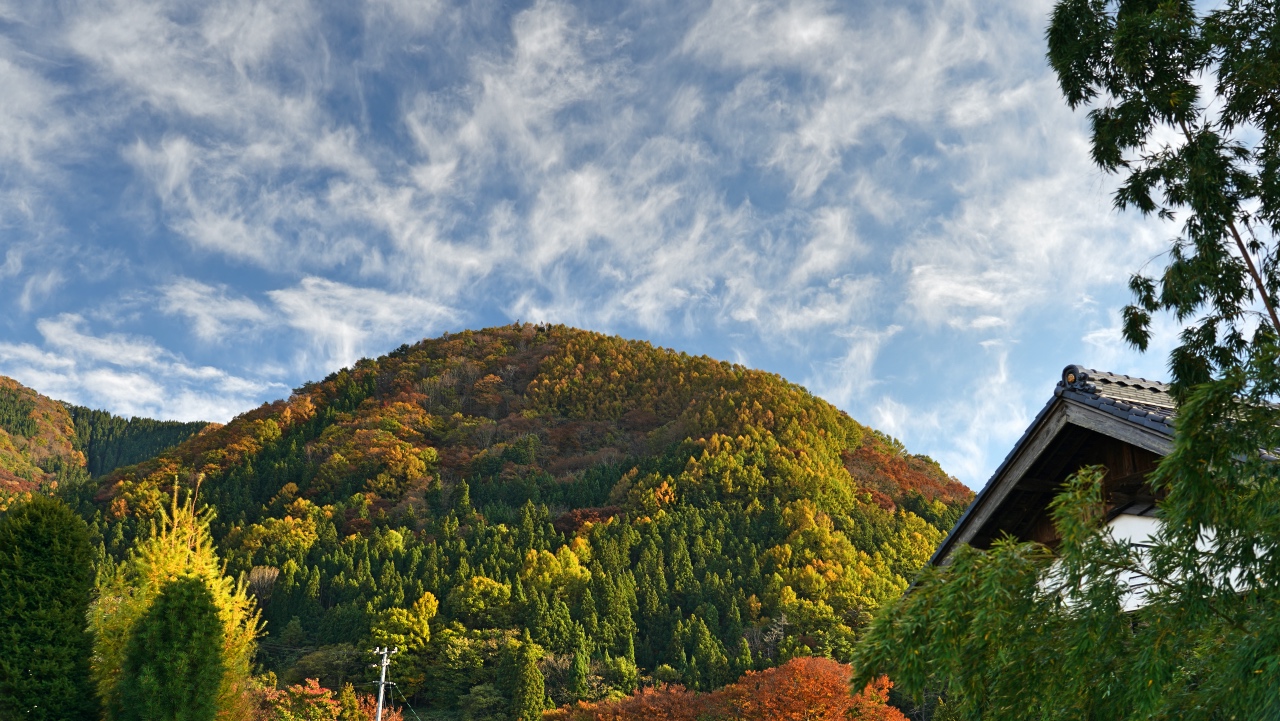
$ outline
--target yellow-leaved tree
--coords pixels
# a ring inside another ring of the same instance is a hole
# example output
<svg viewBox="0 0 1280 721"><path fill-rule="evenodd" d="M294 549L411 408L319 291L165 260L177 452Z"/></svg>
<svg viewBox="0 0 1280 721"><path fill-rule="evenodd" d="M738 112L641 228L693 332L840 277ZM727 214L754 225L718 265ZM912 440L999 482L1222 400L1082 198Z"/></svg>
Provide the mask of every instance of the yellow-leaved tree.
<svg viewBox="0 0 1280 721"><path fill-rule="evenodd" d="M152 523L149 537L138 542L124 561L100 575L97 598L89 609L89 624L95 638L91 665L95 684L111 719L119 708L117 685L129 639L138 620L146 614L165 584L182 576L193 576L205 582L213 597L224 628L224 673L218 694L218 718L233 721L252 718L250 692L251 663L261 626L259 613L247 592L246 582L230 579L214 548L209 529L212 511L195 507L194 497L180 504L176 490L170 510L161 510L158 519Z"/></svg>

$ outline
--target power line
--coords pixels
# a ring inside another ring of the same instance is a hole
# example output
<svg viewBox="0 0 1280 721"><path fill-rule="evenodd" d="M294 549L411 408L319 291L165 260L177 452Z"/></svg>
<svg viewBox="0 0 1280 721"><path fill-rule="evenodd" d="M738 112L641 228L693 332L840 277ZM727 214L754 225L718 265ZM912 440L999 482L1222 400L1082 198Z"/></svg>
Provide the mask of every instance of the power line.
<svg viewBox="0 0 1280 721"><path fill-rule="evenodd" d="M400 694L401 698L404 703L409 709L413 715L416 720L421 721L421 717L417 714L415 710L404 695L399 689L397 685L393 688L395 692Z"/></svg>

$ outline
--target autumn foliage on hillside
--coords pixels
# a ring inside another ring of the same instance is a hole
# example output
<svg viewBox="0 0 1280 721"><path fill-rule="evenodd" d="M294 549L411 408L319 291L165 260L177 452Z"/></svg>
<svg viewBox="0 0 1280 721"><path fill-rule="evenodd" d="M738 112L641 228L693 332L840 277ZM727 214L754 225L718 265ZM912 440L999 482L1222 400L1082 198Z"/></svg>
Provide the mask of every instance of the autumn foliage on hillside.
<svg viewBox="0 0 1280 721"><path fill-rule="evenodd" d="M193 489L216 514L211 529L229 574L249 580L266 625L258 661L288 686L315 677L323 688L369 678L367 648L376 643L401 647L391 672L409 702L479 719L506 713L517 694L509 682L515 650L537 648L547 693L556 704L596 700L665 679L702 692L809 654L848 660L858 629L875 609L904 590L971 495L927 458L906 454L896 443L779 376L572 328L527 324L445 335L359 362L133 466L104 476L92 497L91 528L108 554L121 559L170 497L174 483Z"/></svg>
<svg viewBox="0 0 1280 721"><path fill-rule="evenodd" d="M31 492L50 491L57 487L58 471L64 468L78 468L85 465L85 456L73 447L74 425L66 407L8 378L0 376L0 511L14 501L28 497Z"/></svg>
<svg viewBox="0 0 1280 721"><path fill-rule="evenodd" d="M882 676L856 695L850 694L851 667L825 658L805 657L793 659L778 667L758 672L748 672L738 681L714 692L696 693L678 685L663 685L641 689L631 696L618 701L581 703L544 714L544 721L714 721L718 720L751 721L906 721L906 717L897 709L887 704L888 691L892 684Z"/></svg>
<svg viewBox="0 0 1280 721"><path fill-rule="evenodd" d="M59 402L22 385L10 378L0 376L0 511L34 493L48 494L69 485L89 483L90 476L118 466L142 460L178 443L206 427L206 423L185 423L138 418L124 419L105 412Z"/></svg>
<svg viewBox="0 0 1280 721"><path fill-rule="evenodd" d="M939 527L949 529L958 519L972 497L970 490L944 475L937 463L928 457L909 454L899 441L872 430L866 441L859 446L846 451L842 455L845 467L861 488L870 491L874 500L883 507L892 511L899 507L917 514Z"/></svg>

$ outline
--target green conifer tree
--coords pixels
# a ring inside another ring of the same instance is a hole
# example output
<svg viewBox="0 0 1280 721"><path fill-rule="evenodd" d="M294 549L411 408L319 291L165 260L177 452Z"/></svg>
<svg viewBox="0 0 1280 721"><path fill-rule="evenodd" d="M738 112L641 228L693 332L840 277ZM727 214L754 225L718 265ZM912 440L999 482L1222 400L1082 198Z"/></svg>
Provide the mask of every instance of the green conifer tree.
<svg viewBox="0 0 1280 721"><path fill-rule="evenodd" d="M579 602L581 620L584 632L588 637L595 638L599 636L600 630L600 623L595 601L590 586L586 586L583 590L582 596Z"/></svg>
<svg viewBox="0 0 1280 721"><path fill-rule="evenodd" d="M733 660L732 667L735 676L741 676L744 672L752 669L754 664L749 645L745 637L740 639L738 652Z"/></svg>
<svg viewBox="0 0 1280 721"><path fill-rule="evenodd" d="M528 597L526 593L522 582L518 574L515 574L513 579L511 601L518 609L523 609L528 601Z"/></svg>
<svg viewBox="0 0 1280 721"><path fill-rule="evenodd" d="M541 718L542 712L546 706L545 702L546 694L544 677L537 665L541 655L541 650L531 639L526 629L518 648L515 652L515 673L512 697L511 715L517 721L536 721Z"/></svg>
<svg viewBox="0 0 1280 721"><path fill-rule="evenodd" d="M713 637L704 621L699 616L693 616L687 626L692 645L688 676L693 687L700 690L708 690L718 687L727 681L729 662L719 641Z"/></svg>
<svg viewBox="0 0 1280 721"><path fill-rule="evenodd" d="M454 507L458 514L465 517L470 515L473 511L471 503L469 485L464 481L459 481L455 490L455 499Z"/></svg>
<svg viewBox="0 0 1280 721"><path fill-rule="evenodd" d="M569 671L569 690L575 700L585 698L588 693L588 683L590 671L590 651L584 628L579 624L574 624L573 631L574 654Z"/></svg>
<svg viewBox="0 0 1280 721"><path fill-rule="evenodd" d="M548 609L546 635L548 639L548 644L555 653L574 652L573 641L574 626L568 606L563 600L556 598L551 601Z"/></svg>
<svg viewBox="0 0 1280 721"><path fill-rule="evenodd" d="M224 668L224 630L213 596L204 581L194 576L185 576L166 584L146 614L135 626L128 644L118 688L118 704L114 717L120 721L212 721L217 713L217 699Z"/></svg>
<svg viewBox="0 0 1280 721"><path fill-rule="evenodd" d="M39 495L0 518L0 718L66 720L97 718L97 702L89 676L89 659L93 643L84 623L94 579L87 525L62 502Z"/></svg>

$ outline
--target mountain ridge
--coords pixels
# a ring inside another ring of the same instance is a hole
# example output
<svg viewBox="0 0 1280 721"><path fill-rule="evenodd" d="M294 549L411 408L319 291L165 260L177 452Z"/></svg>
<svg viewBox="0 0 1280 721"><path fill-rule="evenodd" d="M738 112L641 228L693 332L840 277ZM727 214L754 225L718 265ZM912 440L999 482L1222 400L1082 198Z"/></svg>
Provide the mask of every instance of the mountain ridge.
<svg viewBox="0 0 1280 721"><path fill-rule="evenodd" d="M645 405L624 408L625 399L617 394L590 408L584 406L584 389L574 375L585 372L595 390L604 388L600 357L588 347L584 365L574 357L572 346L565 355L553 359L561 365L571 363L573 368L557 367L555 377L518 377L521 367L543 362L550 349L520 349L501 363L455 369L426 380L416 392L407 393L410 401L438 402L440 395L451 393L476 417L494 420L493 432L508 440L536 425L514 417L513 411L537 414L555 410L570 422L553 427L549 434L558 451L548 468L556 475L571 474L596 463L626 455L626 444L602 444L587 455L562 452L581 444L572 436L613 424L634 435L652 433L648 446L670 444L705 420L682 415L690 395L671 388L654 389L664 384L652 368L639 369L629 363L608 370L609 378L638 377L654 397ZM259 451L282 432L313 420L317 408L341 413L355 411L355 405L380 391L360 384L390 385L404 380L370 373L378 361L364 358L351 367L332 373L321 381L305 383L288 398L273 401L246 412L222 426L211 424L207 434L143 462L139 468L122 467L107 476L101 497L116 496L116 485L184 470L189 474L220 473ZM855 444L843 454L847 471L889 511L908 500L906 491L918 490L925 502L957 503L972 493L927 457L909 454L899 441L860 424L820 399L810 396L853 424L869 441ZM548 325L546 333L583 333L607 344L628 343L702 367L728 371L741 377L771 378L806 396L806 390L773 374L632 341ZM465 475L474 455L492 459L496 454L486 449L440 447L437 459L446 476ZM451 334L397 349L383 358L392 360L422 345L462 338L462 345L485 343L492 334L510 326ZM392 400L386 411L407 421L416 417L410 403ZM910 487L905 489L877 471L890 467L904 476ZM526 400L510 386L512 382L528 391ZM687 382L682 373L675 374L676 387ZM688 384L695 385L699 370L693 369ZM643 450L633 437L630 450ZM523 325L521 333L540 326ZM398 471L417 476L407 467Z"/></svg>

